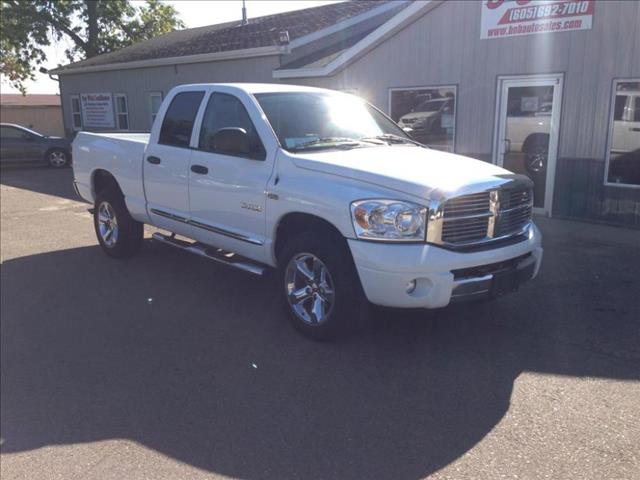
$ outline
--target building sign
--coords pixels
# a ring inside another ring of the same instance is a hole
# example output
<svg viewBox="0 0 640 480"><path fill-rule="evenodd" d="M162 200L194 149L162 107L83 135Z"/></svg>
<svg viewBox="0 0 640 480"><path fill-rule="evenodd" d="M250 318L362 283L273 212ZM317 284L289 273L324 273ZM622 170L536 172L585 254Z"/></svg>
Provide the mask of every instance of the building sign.
<svg viewBox="0 0 640 480"><path fill-rule="evenodd" d="M591 29L592 25L595 0L483 0L481 18L481 39L488 39L510 37L524 35Z"/></svg>
<svg viewBox="0 0 640 480"><path fill-rule="evenodd" d="M82 113L83 123L85 127L114 128L114 123L113 102L111 93L87 93L85 94L80 94Z"/></svg>

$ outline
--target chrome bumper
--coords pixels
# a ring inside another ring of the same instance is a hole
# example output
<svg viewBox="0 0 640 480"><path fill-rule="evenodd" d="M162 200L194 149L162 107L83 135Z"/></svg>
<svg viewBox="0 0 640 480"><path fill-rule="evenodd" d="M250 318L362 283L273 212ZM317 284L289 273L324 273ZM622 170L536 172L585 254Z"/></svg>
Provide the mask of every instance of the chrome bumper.
<svg viewBox="0 0 640 480"><path fill-rule="evenodd" d="M495 266L495 270L491 271L492 265L481 267L477 270L485 270L482 275L474 276L465 276L454 280L451 298L451 303L488 297L497 296L517 290L519 286L532 278L534 274L536 259L530 255L525 258L519 259L515 259L511 265L502 263Z"/></svg>

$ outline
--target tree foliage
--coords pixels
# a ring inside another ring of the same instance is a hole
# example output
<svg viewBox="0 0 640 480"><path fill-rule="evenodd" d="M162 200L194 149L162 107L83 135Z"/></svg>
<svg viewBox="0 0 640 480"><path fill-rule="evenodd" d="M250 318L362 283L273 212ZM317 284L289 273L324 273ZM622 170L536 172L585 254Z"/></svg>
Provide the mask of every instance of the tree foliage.
<svg viewBox="0 0 640 480"><path fill-rule="evenodd" d="M127 0L1 0L0 9L0 73L5 76L12 85L24 92L24 81L34 78L35 69L47 60L45 47L58 44L71 45L64 50L67 58L72 61L88 58L104 53L184 27L174 8L157 0L148 0L139 6Z"/></svg>

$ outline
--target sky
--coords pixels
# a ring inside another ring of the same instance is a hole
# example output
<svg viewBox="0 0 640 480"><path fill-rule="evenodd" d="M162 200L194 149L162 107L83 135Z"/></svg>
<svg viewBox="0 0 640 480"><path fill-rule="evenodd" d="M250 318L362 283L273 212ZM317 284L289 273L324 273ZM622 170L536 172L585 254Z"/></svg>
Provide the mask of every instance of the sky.
<svg viewBox="0 0 640 480"><path fill-rule="evenodd" d="M213 1L197 0L168 0L164 3L169 3L175 7L187 28L216 24L242 18L242 0L217 0ZM339 0L246 0L247 14L249 18L318 6L333 3ZM59 93L58 83L45 74L36 73L36 79L27 83L27 93L42 93L55 94ZM42 66L49 69L53 68L60 64L68 63L64 53L66 46L65 43L51 46L46 49L47 61ZM19 93L10 87L3 77L1 85L1 93ZM143 2L133 1L132 3L145 3Z"/></svg>

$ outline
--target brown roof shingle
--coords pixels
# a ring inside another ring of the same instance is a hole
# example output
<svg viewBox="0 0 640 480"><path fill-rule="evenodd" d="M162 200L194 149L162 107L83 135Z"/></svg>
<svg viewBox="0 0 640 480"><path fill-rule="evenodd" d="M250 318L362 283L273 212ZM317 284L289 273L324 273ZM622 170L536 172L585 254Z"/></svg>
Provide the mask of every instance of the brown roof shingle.
<svg viewBox="0 0 640 480"><path fill-rule="evenodd" d="M249 19L244 26L240 21L175 31L119 50L63 66L55 70L62 71L68 69L154 59L238 50L276 45L280 31L287 30L291 41L366 12L394 0L355 0Z"/></svg>

